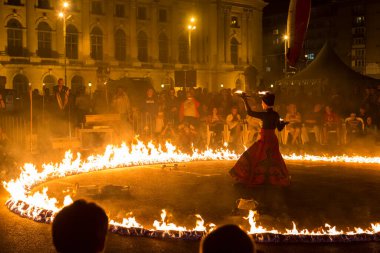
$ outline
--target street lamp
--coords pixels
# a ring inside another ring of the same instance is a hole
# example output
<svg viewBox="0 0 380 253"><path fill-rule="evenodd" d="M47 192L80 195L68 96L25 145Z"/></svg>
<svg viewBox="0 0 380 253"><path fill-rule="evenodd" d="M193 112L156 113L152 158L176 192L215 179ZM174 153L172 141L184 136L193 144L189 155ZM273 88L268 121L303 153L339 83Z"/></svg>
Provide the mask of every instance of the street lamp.
<svg viewBox="0 0 380 253"><path fill-rule="evenodd" d="M58 15L63 21L63 36L64 54L64 78L65 86L67 86L67 64L66 41L66 22L71 16L72 15L67 16L67 11L70 6L69 2L65 1L62 4L62 10L60 11Z"/></svg>
<svg viewBox="0 0 380 253"><path fill-rule="evenodd" d="M284 72L286 77L287 71L287 67L288 69L287 62L287 57L286 57L288 45L289 36L286 33L283 37L284 43Z"/></svg>
<svg viewBox="0 0 380 253"><path fill-rule="evenodd" d="M196 26L195 24L196 20L195 17L191 17L189 20L189 23L187 27L188 31L189 48L189 64L193 63L192 62L192 58L191 41L191 34L193 30L196 30Z"/></svg>
<svg viewBox="0 0 380 253"><path fill-rule="evenodd" d="M63 22L63 35L64 55L64 83L67 88L67 62L66 41L66 22L70 17L71 19L71 15L67 15L67 10L68 10L70 6L69 2L65 1L63 1L62 4L62 8L58 15L62 20ZM68 113L69 121L68 123L69 137L71 141L71 106L70 101L69 99L68 106Z"/></svg>

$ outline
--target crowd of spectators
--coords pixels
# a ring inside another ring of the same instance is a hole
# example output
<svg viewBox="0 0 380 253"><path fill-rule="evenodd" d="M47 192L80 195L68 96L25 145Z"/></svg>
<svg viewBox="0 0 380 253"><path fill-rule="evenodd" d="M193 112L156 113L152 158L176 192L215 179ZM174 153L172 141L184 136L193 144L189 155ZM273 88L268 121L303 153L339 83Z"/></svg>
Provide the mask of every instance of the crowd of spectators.
<svg viewBox="0 0 380 253"><path fill-rule="evenodd" d="M222 89L217 92L210 92L204 88L176 88L162 89L159 93L151 87L140 93L145 93L139 101L130 96L122 86L115 87L112 91L102 90L97 90L93 93L85 92L84 89L73 92L63 86L63 80L59 79L58 84L51 92L46 88L41 96L37 90L33 91L33 119L38 122L32 125L36 128L41 125L41 119L50 122L50 129L40 127L43 131L35 131L44 134L49 131L53 136L68 136L69 126L73 128L84 128L84 116L91 114L103 114L112 113L121 115L121 119L124 123L117 126L116 133L127 132L123 136L130 140L137 135L144 140L153 140L157 143L163 143L169 141L175 144L183 151L189 151L194 147L201 149L206 147L217 148L224 146L240 151L258 139L261 125L260 120L247 116L244 104L235 89ZM315 100L284 97L284 93L277 95L275 108L286 121L290 122L278 136L281 144L289 146L309 145L346 144L365 139L377 140L380 123L380 89L366 89L356 108L345 106L345 100L340 96L336 94ZM251 91L249 100L252 110L262 110L260 98L258 91ZM0 96L0 108L4 109L5 105Z"/></svg>

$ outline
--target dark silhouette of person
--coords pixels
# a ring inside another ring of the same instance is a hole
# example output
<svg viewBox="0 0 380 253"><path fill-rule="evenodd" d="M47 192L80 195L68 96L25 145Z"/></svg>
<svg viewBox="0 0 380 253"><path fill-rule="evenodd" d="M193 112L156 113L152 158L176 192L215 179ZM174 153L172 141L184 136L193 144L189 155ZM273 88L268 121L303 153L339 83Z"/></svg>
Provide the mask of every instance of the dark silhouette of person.
<svg viewBox="0 0 380 253"><path fill-rule="evenodd" d="M207 235L201 242L200 249L199 253L237 253L235 252L244 253L256 253L255 245L253 241L250 236L236 225L230 224L218 228Z"/></svg>
<svg viewBox="0 0 380 253"><path fill-rule="evenodd" d="M105 246L105 241L108 228L108 218L104 210L94 203L89 203L84 200L77 200L72 204L63 208L56 216L53 221L52 230L53 243L58 253L94 253L103 251Z"/></svg>

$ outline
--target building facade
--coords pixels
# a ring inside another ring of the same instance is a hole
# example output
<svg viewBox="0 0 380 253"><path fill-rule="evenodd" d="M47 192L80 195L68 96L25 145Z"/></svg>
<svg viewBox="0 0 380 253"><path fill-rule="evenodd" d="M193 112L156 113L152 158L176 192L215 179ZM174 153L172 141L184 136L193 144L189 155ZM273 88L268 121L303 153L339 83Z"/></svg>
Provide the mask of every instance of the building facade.
<svg viewBox="0 0 380 253"><path fill-rule="evenodd" d="M326 41L329 41L338 55L349 67L362 74L371 76L380 79L380 2L376 0L328 0L330 1L313 2L310 20L306 38L304 44L304 52L301 56L298 64L295 69L290 69L289 71L298 72L307 66L310 62L314 60L320 50ZM284 43L283 36L286 32L287 9L281 9L283 10L269 13L264 13L263 21L264 25L264 32L263 36L264 44L264 65L266 82L269 83L284 77Z"/></svg>
<svg viewBox="0 0 380 253"><path fill-rule="evenodd" d="M66 85L73 89L80 87L87 87L90 82L93 90L104 88L108 79L117 80L125 77L136 78L148 78L156 90L167 85L182 85L175 77L176 72L196 70L196 85L214 90L221 86L244 88L246 78L244 74L247 67L254 68L259 73L262 67L262 10L266 4L261 0L97 0L68 0L66 7L63 1L51 0L0 0L0 64L0 76L5 88L15 90L19 93L27 92L29 84L34 89L41 90L43 86L50 88L57 83L57 78L65 78ZM189 21L193 15L195 20Z"/></svg>

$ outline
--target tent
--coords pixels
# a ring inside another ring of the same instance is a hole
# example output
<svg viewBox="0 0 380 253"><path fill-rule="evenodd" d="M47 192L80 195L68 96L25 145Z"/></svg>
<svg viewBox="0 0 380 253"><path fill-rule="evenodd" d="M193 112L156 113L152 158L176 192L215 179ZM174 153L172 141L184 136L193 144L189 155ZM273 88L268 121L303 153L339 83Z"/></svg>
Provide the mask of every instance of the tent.
<svg viewBox="0 0 380 253"><path fill-rule="evenodd" d="M288 85L291 84L305 85L313 83L322 83L328 87L325 88L334 88L341 91L346 89L351 91L364 88L375 87L380 84L380 80L363 75L353 70L345 64L333 50L329 43L325 43L325 44L318 54L315 60L312 62L304 69L293 76L277 81L277 83Z"/></svg>

